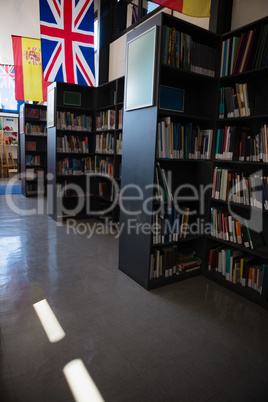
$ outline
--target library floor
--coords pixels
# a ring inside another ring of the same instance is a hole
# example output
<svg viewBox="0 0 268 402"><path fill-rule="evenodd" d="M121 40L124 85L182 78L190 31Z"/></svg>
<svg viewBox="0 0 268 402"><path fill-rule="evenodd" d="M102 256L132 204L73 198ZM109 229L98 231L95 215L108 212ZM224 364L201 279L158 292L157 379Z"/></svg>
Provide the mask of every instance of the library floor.
<svg viewBox="0 0 268 402"><path fill-rule="evenodd" d="M99 233L90 237L89 226L75 224L59 226L45 214L35 214L28 216L26 212L37 208L37 200L25 198L21 195L0 196L0 374L1 402L66 402L74 400L63 371L66 364L75 359L81 359L106 402L211 401L267 401L268 383L268 311L200 276L192 279L148 292L142 288L117 269L118 241L112 234ZM51 344L32 305L43 299L47 300L65 333L65 338ZM45 201L39 205L39 210L46 206Z"/></svg>

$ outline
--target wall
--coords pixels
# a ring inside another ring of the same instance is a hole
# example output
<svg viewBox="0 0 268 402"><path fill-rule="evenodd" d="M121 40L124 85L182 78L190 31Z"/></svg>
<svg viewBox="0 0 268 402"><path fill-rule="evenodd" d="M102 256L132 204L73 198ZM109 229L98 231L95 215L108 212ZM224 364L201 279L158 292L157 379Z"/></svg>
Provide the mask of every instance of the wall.
<svg viewBox="0 0 268 402"><path fill-rule="evenodd" d="M25 36L27 37L40 38L39 11L39 1L35 0L6 0L8 1L1 0L1 10L0 39L0 64L14 64L13 59L13 52L11 35Z"/></svg>
<svg viewBox="0 0 268 402"><path fill-rule="evenodd" d="M236 29L242 26L255 21L264 17L268 16L268 0L233 0L233 4L232 19L231 30Z"/></svg>

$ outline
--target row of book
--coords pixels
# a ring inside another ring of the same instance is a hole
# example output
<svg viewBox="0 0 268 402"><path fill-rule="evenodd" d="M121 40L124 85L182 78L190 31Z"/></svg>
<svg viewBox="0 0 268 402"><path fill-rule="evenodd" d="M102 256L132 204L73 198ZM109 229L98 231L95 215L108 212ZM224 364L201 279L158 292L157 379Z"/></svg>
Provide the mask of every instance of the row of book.
<svg viewBox="0 0 268 402"><path fill-rule="evenodd" d="M118 139L116 139L116 154L121 155L122 155L122 133L120 132L118 136Z"/></svg>
<svg viewBox="0 0 268 402"><path fill-rule="evenodd" d="M215 159L252 162L268 162L268 149L267 126L263 125L258 131L257 133L253 133L250 128L246 128L234 126L226 126L223 128L217 130L217 136L215 154Z"/></svg>
<svg viewBox="0 0 268 402"><path fill-rule="evenodd" d="M123 110L122 108L118 110L118 129L122 129L123 127Z"/></svg>
<svg viewBox="0 0 268 402"><path fill-rule="evenodd" d="M36 165L40 165L41 163L41 159L40 155L25 155L25 162L26 166Z"/></svg>
<svg viewBox="0 0 268 402"><path fill-rule="evenodd" d="M81 174L89 173L94 171L94 159L90 157L75 159L77 158L70 158L68 157L57 161L57 174L60 175L83 175Z"/></svg>
<svg viewBox="0 0 268 402"><path fill-rule="evenodd" d="M175 242L182 238L185 238L187 234L187 228L189 217L190 208L181 206L179 211L175 208L166 204L161 205L160 210L155 212L153 216L152 222L153 234L153 245L162 244L171 242Z"/></svg>
<svg viewBox="0 0 268 402"><path fill-rule="evenodd" d="M239 84L241 83L236 83L234 88L229 86L220 88L220 93L219 114L219 118L230 118L245 117L250 116L251 112L250 111L250 107L247 83Z"/></svg>
<svg viewBox="0 0 268 402"><path fill-rule="evenodd" d="M42 120L46 121L47 119L47 110L45 109L37 108L27 107L26 105L25 110L25 116L26 118L30 118L38 120Z"/></svg>
<svg viewBox="0 0 268 402"><path fill-rule="evenodd" d="M56 185L56 193L57 197L77 197L78 195L76 190L70 185L70 181L66 180L64 182L58 183ZM89 194L84 194L85 196Z"/></svg>
<svg viewBox="0 0 268 402"><path fill-rule="evenodd" d="M245 205L252 206L262 209L268 210L268 177L264 177L257 174L253 174L247 177L243 172L238 172L234 170L225 168L215 167L213 177L212 198L224 201L229 201Z"/></svg>
<svg viewBox="0 0 268 402"><path fill-rule="evenodd" d="M96 153L104 153L113 154L114 152L114 135L110 133L103 133L101 134L97 134L96 137Z"/></svg>
<svg viewBox="0 0 268 402"><path fill-rule="evenodd" d="M156 174L155 172L156 181L155 196L156 200L160 201L161 202L167 202L169 203L173 201L173 199L170 182L169 182L167 173L166 172L163 168L162 169L160 165L157 161L156 168Z"/></svg>
<svg viewBox="0 0 268 402"><path fill-rule="evenodd" d="M212 207L211 210L211 236L217 238L234 243L239 245L243 245L247 248L256 249L260 248L264 246L264 241L261 234L256 232L249 228L247 220L243 220L243 223L237 220L229 213L227 211Z"/></svg>
<svg viewBox="0 0 268 402"><path fill-rule="evenodd" d="M88 137L70 136L65 135L61 136L58 136L56 139L57 152L72 153L89 153Z"/></svg>
<svg viewBox="0 0 268 402"><path fill-rule="evenodd" d="M31 195L44 195L45 193L45 186L40 186L40 184L36 182L26 182L26 193L28 196Z"/></svg>
<svg viewBox="0 0 268 402"><path fill-rule="evenodd" d="M167 247L157 248L153 249L150 255L150 280L161 277L168 277L172 276L176 273L177 269L177 265L176 261L177 257L177 246L173 245Z"/></svg>
<svg viewBox="0 0 268 402"><path fill-rule="evenodd" d="M191 123L187 123L183 124L179 123L173 123L170 118L166 118L158 123L158 131L157 154L157 158L186 159L211 159L211 151L213 132L211 129L201 130L199 126L195 126Z"/></svg>
<svg viewBox="0 0 268 402"><path fill-rule="evenodd" d="M200 269L202 261L200 258L195 255L195 251L187 248L183 250L178 251L176 245L172 245L159 248L153 248L153 249L150 255L150 280L162 277L166 278L174 275L178 275Z"/></svg>
<svg viewBox="0 0 268 402"><path fill-rule="evenodd" d="M111 109L104 111L99 111L96 115L96 129L97 131L106 130L114 130L115 128L115 120L116 114L115 110Z"/></svg>
<svg viewBox="0 0 268 402"><path fill-rule="evenodd" d="M240 36L236 36L227 39L222 42L222 48L221 67L220 76L223 77L230 75L235 74L268 66L268 24L266 24L254 29L243 32Z"/></svg>
<svg viewBox="0 0 268 402"><path fill-rule="evenodd" d="M226 247L222 245L217 245L210 249L209 253L208 270L218 272L223 275L226 279L234 284L239 284L245 287L251 288L261 294L262 294L265 271L267 268L265 264L259 263L258 259L254 256L246 254L240 250Z"/></svg>
<svg viewBox="0 0 268 402"><path fill-rule="evenodd" d="M45 170L41 168L31 168L27 167L25 171L26 178L26 182L27 181L35 180L39 178L44 178Z"/></svg>
<svg viewBox="0 0 268 402"><path fill-rule="evenodd" d="M36 124L26 123L25 126L25 134L31 135L35 135L46 136L47 134L47 125L45 124Z"/></svg>
<svg viewBox="0 0 268 402"><path fill-rule="evenodd" d="M177 30L173 27L163 26L163 63L178 68L214 77L215 75L215 57L216 53L215 48L197 42L192 39L191 35L185 33Z"/></svg>
<svg viewBox="0 0 268 402"><path fill-rule="evenodd" d="M66 130L87 131L92 131L92 115L78 114L77 115L68 111L57 111L57 129Z"/></svg>
<svg viewBox="0 0 268 402"><path fill-rule="evenodd" d="M114 177L114 166L113 159L107 158L96 158L95 167L95 172L99 174L106 175L110 177Z"/></svg>
<svg viewBox="0 0 268 402"><path fill-rule="evenodd" d="M109 201L113 201L115 198L116 197L118 201L120 196L119 193L115 190L115 186L110 183L102 181L104 182L98 182L98 195L105 198L105 200Z"/></svg>
<svg viewBox="0 0 268 402"><path fill-rule="evenodd" d="M98 187L99 195L104 197L108 197L110 193L110 189L109 191L110 184L106 181L107 182L100 182L98 183Z"/></svg>

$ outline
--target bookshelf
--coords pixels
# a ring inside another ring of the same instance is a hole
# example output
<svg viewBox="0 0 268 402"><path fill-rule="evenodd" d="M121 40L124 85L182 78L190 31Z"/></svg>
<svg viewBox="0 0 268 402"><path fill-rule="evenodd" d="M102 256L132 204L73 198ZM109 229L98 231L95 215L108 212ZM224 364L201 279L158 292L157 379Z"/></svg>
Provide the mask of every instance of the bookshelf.
<svg viewBox="0 0 268 402"><path fill-rule="evenodd" d="M47 154L47 138L46 115L46 106L29 104L22 104L20 108L20 140L21 162L21 174L22 194L27 197L34 197L46 195Z"/></svg>
<svg viewBox="0 0 268 402"><path fill-rule="evenodd" d="M214 144L214 155L212 163L213 171L212 175L213 189L210 202L212 227L211 235L207 237L207 259L203 274L235 292L267 308L268 304L267 273L268 245L267 220L267 177L268 173L267 156L267 101L267 56L268 52L267 43L268 18L264 18L222 36L222 49L219 85L219 109L216 129L217 133ZM232 211L231 217L227 210ZM215 228L215 223L221 224ZM218 223L214 220L218 216Z"/></svg>
<svg viewBox="0 0 268 402"><path fill-rule="evenodd" d="M120 217L119 203L118 203L121 181L122 138L123 138L122 122L124 91L124 77L99 86L97 90L96 117L96 130L95 169L97 174L95 182L94 192L99 210L99 214L98 218L109 224L118 224Z"/></svg>
<svg viewBox="0 0 268 402"><path fill-rule="evenodd" d="M94 153L95 149L94 126L94 111L96 99L96 88L56 82L49 86L48 91L48 104L47 123L48 139L47 143L48 147L48 212L51 217L56 220L71 218L85 217L87 215L86 211L91 209L91 180L90 173L94 171Z"/></svg>
<svg viewBox="0 0 268 402"><path fill-rule="evenodd" d="M232 32L219 36L164 14L159 14L127 36L127 45L151 29L157 27L159 37L156 48L154 92L154 105L124 112L124 150L122 164L122 190L121 233L119 241L119 268L146 289L150 289L200 274L267 308L268 304L268 293L266 265L268 257L267 208L268 187L267 128L267 39L267 17L261 20ZM240 37L253 30L259 32L255 43L239 57L232 53L233 37ZM176 55L176 42L184 49L182 59ZM172 222L172 231L163 231L164 222ZM191 230L184 233L180 225L184 222L188 223ZM174 208L175 202L180 208L180 224L176 226L178 207ZM159 182L163 190L158 193L152 185ZM190 40L194 46L192 54L186 50ZM171 98L161 97L162 89L167 90ZM234 63L237 57L238 71L234 70L230 63ZM205 64L200 54L206 57L209 63ZM133 183L133 188L124 189L129 183ZM186 264L182 264L184 257L189 257ZM181 186L180 198L176 191ZM236 186L240 179L242 185ZM199 227L195 234L194 227ZM200 189L197 193L192 189ZM198 209L198 213L190 213ZM239 236L238 243L236 229Z"/></svg>
<svg viewBox="0 0 268 402"><path fill-rule="evenodd" d="M122 130L119 126L118 120L123 101L124 77L98 87L87 87L57 82L50 85L48 93L48 161L49 215L56 220L72 218L82 218L93 217L103 219L110 222L117 222L119 215L117 201L115 201L117 185L120 180L120 173L121 155L116 153L116 146L122 135ZM108 113L109 115L109 128L108 125Z"/></svg>
<svg viewBox="0 0 268 402"><path fill-rule="evenodd" d="M154 102L152 106L128 111L124 110L124 150L122 160L122 188L124 192L121 197L121 232L119 244L119 268L146 289L150 289L200 274L202 269L200 261L204 261L206 238L193 230L202 222L206 224L209 210L205 204L200 208L199 195L194 190L209 185L211 174L211 149L217 111L217 103L218 83L217 74L219 67L220 41L217 35L162 13L156 16L127 36L127 43L130 43L155 27L159 36L156 41L155 62ZM176 47L176 35L183 51L178 63L170 61L170 46ZM188 267L180 261L180 270L175 269L177 256L186 257L186 249L190 259ZM163 232L166 223L171 222L172 231L178 219L177 233ZM162 195L156 194L154 186L158 181L164 190ZM203 53L210 55L210 65L206 64L205 60L197 56ZM189 41L195 42L195 53L187 52ZM173 103L169 104L171 98L177 100L173 109ZM164 182L166 177L166 192ZM192 201L186 201L190 196ZM185 223L185 230L181 229ZM158 228L155 234L154 227Z"/></svg>

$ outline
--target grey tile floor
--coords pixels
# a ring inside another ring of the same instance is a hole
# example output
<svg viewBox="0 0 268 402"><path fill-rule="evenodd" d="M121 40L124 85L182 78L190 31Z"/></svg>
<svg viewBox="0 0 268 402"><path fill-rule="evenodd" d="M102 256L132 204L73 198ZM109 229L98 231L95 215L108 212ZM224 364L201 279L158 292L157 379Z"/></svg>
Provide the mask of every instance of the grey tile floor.
<svg viewBox="0 0 268 402"><path fill-rule="evenodd" d="M112 234L96 234L90 238L85 225L75 226L69 234L67 225L60 226L45 214L28 216L26 212L37 207L37 200L15 196L0 196L0 375L1 401L32 402L66 402L74 400L64 375L63 368L67 363L77 358L81 359L105 400L109 402L210 401L268 401L268 311L200 276L192 279L148 292L142 288L117 269L118 241ZM32 305L45 297L67 335L59 342L50 343Z"/></svg>

